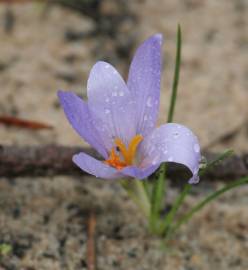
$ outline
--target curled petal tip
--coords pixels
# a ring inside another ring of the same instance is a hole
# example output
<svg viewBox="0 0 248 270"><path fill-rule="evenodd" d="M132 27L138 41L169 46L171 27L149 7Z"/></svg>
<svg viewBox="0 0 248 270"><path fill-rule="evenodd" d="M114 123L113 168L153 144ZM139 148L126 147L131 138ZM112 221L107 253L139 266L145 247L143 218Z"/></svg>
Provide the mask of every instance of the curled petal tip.
<svg viewBox="0 0 248 270"><path fill-rule="evenodd" d="M197 139L195 135L187 128L185 126L173 123L169 123L164 125L163 125L153 131L149 136L145 138L141 146L141 151L144 158L144 162L151 162L156 164L163 162L172 162L177 163L183 165L187 167L191 173L191 178L188 183L195 183L199 182L198 176L200 152L200 147Z"/></svg>
<svg viewBox="0 0 248 270"><path fill-rule="evenodd" d="M101 61L97 61L93 66L91 71L95 69L99 69L104 68L108 69L109 68L113 68L113 67L110 63L100 60Z"/></svg>
<svg viewBox="0 0 248 270"><path fill-rule="evenodd" d="M61 90L59 90L57 91L57 95L60 99L61 97L65 91Z"/></svg>
<svg viewBox="0 0 248 270"><path fill-rule="evenodd" d="M119 172L114 168L109 166L101 161L97 160L94 158L82 152L74 155L72 159L75 164L81 169L86 172L97 177L105 179L114 179L122 177L122 174Z"/></svg>
<svg viewBox="0 0 248 270"><path fill-rule="evenodd" d="M153 36L153 37L159 41L161 43L163 39L163 35L160 33L158 33Z"/></svg>
<svg viewBox="0 0 248 270"><path fill-rule="evenodd" d="M158 44L156 45L161 46L163 41L163 35L160 33L156 33L158 34L155 34L148 38L145 42L149 42L148 43L150 42L150 44Z"/></svg>
<svg viewBox="0 0 248 270"><path fill-rule="evenodd" d="M198 176L194 176L187 182L190 184L198 184L200 180L199 176L197 175Z"/></svg>
<svg viewBox="0 0 248 270"><path fill-rule="evenodd" d="M62 105L63 105L64 101L65 103L67 99L72 96L76 96L73 92L61 90L58 90L57 93L57 95Z"/></svg>

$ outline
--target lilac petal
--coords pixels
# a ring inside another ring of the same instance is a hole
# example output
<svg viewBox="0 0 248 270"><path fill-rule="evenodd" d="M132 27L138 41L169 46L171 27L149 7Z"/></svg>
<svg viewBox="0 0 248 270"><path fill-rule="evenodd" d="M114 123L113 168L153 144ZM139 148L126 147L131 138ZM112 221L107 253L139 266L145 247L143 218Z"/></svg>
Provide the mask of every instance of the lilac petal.
<svg viewBox="0 0 248 270"><path fill-rule="evenodd" d="M99 136L97 131L93 125L88 107L86 103L74 93L66 91L58 91L58 96L62 107L67 118L71 125L81 137L101 154L106 159L108 155L106 149L103 144L101 139Z"/></svg>
<svg viewBox="0 0 248 270"><path fill-rule="evenodd" d="M171 123L161 126L153 131L149 136L145 138L143 142L141 143L140 154L143 158L142 165L146 167L148 163L155 164L159 164L162 162L173 162L181 164L186 166L191 172L193 176L189 181L191 183L195 183L199 181L198 177L199 163L201 158L200 149L199 143L196 137L189 129L182 125Z"/></svg>
<svg viewBox="0 0 248 270"><path fill-rule="evenodd" d="M94 158L82 152L73 156L73 162L84 171L97 177L103 178L106 179L114 179L122 177L123 175L114 168L108 165L101 161L97 160Z"/></svg>
<svg viewBox="0 0 248 270"><path fill-rule="evenodd" d="M160 90L161 70L161 56L162 34L156 34L148 39L140 46L136 52L131 64L129 72L127 85L135 100L137 101L136 112L137 134L141 134L145 136L154 129L156 122L158 114L159 108Z"/></svg>
<svg viewBox="0 0 248 270"><path fill-rule="evenodd" d="M139 168L135 166L133 166L125 167L125 168L121 170L121 174L122 173L127 176L133 177L138 179L141 180L149 176L154 172L156 171L156 170L159 166L159 164L155 165L152 165L148 167L144 168Z"/></svg>
<svg viewBox="0 0 248 270"><path fill-rule="evenodd" d="M89 110L95 122L95 125L101 135L105 144L108 149L111 149L113 145L113 138L119 137L126 145L136 133L134 117L135 113L135 106L129 91L125 83L117 71L109 64L105 62L97 62L91 70L87 85Z"/></svg>

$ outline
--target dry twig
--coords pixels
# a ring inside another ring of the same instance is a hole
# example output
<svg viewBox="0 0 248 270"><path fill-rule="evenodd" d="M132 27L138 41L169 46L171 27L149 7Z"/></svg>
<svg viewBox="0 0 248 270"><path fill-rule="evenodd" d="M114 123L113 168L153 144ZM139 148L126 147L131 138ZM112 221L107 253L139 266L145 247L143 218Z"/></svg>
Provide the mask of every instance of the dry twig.
<svg viewBox="0 0 248 270"><path fill-rule="evenodd" d="M70 175L81 175L79 176L87 175L87 173L82 171L74 165L71 159L74 154L83 151L99 159L99 155L92 148L73 147L69 147L57 145L29 146L21 146L23 147L0 145L0 177L19 177L28 176L32 177L43 176ZM217 179L226 181L235 179L236 178L248 175L248 153L241 156L233 156L224 161L207 173L204 177L212 181ZM179 166L175 166L168 169L169 176L174 176L174 178L180 178L182 175L182 171ZM203 153L207 160L211 160L215 158L216 154L207 153Z"/></svg>
<svg viewBox="0 0 248 270"><path fill-rule="evenodd" d="M87 269L90 270L96 270L96 262L95 243L95 235L96 221L96 217L94 211L91 211L89 216L88 221L87 244Z"/></svg>
<svg viewBox="0 0 248 270"><path fill-rule="evenodd" d="M0 124L3 124L9 126L13 126L17 127L30 129L35 130L46 129L50 129L54 128L50 125L49 125L46 123L35 121L23 119L15 117L4 115L5 116L0 116Z"/></svg>

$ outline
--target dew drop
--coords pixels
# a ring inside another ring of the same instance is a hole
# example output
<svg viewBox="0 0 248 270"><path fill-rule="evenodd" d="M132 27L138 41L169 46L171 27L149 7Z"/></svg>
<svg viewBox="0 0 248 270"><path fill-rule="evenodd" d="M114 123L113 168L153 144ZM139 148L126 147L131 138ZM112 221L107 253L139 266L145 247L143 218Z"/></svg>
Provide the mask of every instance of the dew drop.
<svg viewBox="0 0 248 270"><path fill-rule="evenodd" d="M124 113L125 112L125 108L124 107L120 107L120 111Z"/></svg>
<svg viewBox="0 0 248 270"><path fill-rule="evenodd" d="M174 160L173 157L170 156L168 159L169 162L172 162Z"/></svg>
<svg viewBox="0 0 248 270"><path fill-rule="evenodd" d="M200 152L200 148L198 144L194 144L193 148L196 153L199 153Z"/></svg>
<svg viewBox="0 0 248 270"><path fill-rule="evenodd" d="M105 114L109 114L110 112L110 110L109 109L105 109Z"/></svg>
<svg viewBox="0 0 248 270"><path fill-rule="evenodd" d="M146 103L147 107L151 107L152 105L152 98L149 96Z"/></svg>
<svg viewBox="0 0 248 270"><path fill-rule="evenodd" d="M111 99L107 98L104 100L108 103L110 100Z"/></svg>
<svg viewBox="0 0 248 270"><path fill-rule="evenodd" d="M120 91L122 92L119 92L119 96L124 96L124 92Z"/></svg>
<svg viewBox="0 0 248 270"><path fill-rule="evenodd" d="M146 114L144 117L144 121L147 121L148 120L148 116Z"/></svg>
<svg viewBox="0 0 248 270"><path fill-rule="evenodd" d="M179 137L179 133L177 132L176 131L173 135L173 136L175 139Z"/></svg>
<svg viewBox="0 0 248 270"><path fill-rule="evenodd" d="M117 92L113 92L112 95L113 96L117 96Z"/></svg>
<svg viewBox="0 0 248 270"><path fill-rule="evenodd" d="M110 68L110 66L111 65L107 64L105 66L106 69Z"/></svg>
<svg viewBox="0 0 248 270"><path fill-rule="evenodd" d="M165 148L163 151L164 154L167 154L168 152Z"/></svg>

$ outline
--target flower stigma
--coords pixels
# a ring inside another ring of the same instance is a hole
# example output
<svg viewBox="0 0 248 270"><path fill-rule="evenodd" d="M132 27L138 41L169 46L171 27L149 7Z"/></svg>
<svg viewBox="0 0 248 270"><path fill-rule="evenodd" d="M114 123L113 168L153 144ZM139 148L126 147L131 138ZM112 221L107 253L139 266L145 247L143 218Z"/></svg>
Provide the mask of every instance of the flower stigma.
<svg viewBox="0 0 248 270"><path fill-rule="evenodd" d="M112 148L108 159L104 161L107 164L119 170L123 169L125 167L132 165L136 154L137 148L139 144L143 139L143 135L138 134L133 137L130 142L127 148L120 138L115 138L114 142L116 146ZM119 154L119 152L122 156L121 158Z"/></svg>

